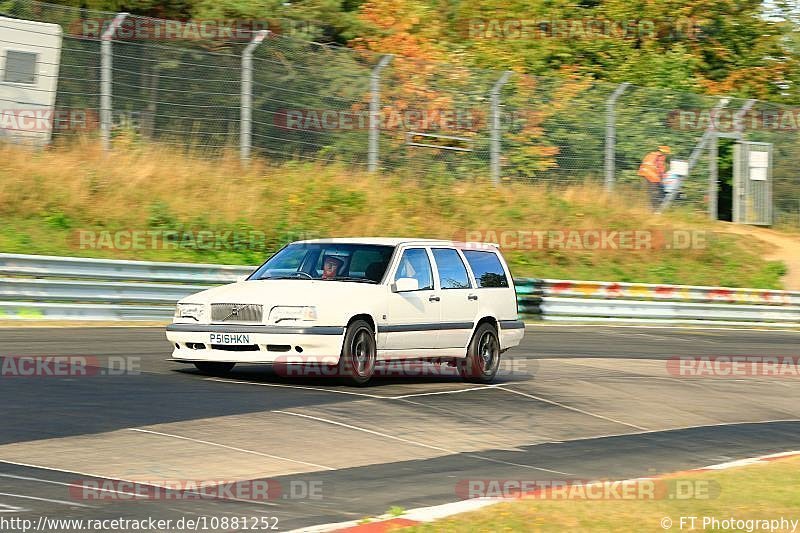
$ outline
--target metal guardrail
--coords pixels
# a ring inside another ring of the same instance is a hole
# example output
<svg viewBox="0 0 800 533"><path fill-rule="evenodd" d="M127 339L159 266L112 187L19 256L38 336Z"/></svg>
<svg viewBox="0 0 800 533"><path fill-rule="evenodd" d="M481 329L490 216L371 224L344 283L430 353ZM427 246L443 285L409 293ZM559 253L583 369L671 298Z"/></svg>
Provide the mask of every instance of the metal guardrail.
<svg viewBox="0 0 800 533"><path fill-rule="evenodd" d="M547 321L671 323L735 324L800 327L800 292L758 289L583 281L540 279L517 279L516 284L520 313Z"/></svg>
<svg viewBox="0 0 800 533"><path fill-rule="evenodd" d="M174 303L181 298L214 285L233 282L247 276L256 267L200 264L144 262L13 254L0 254L0 281L0 319L109 320L137 320L164 321L172 316ZM541 279L516 279L515 283L521 316L546 321L735 324L800 327L800 292L753 289Z"/></svg>
<svg viewBox="0 0 800 533"><path fill-rule="evenodd" d="M15 254L0 254L0 275L57 278L82 278L86 279L209 284L219 284L233 282L251 273L256 267L206 264L131 261Z"/></svg>
<svg viewBox="0 0 800 533"><path fill-rule="evenodd" d="M164 321L172 316L175 302L184 297L212 286L234 282L248 276L256 267L221 265L111 260L16 254L0 254L0 277L0 298L0 319L105 320L134 320Z"/></svg>
<svg viewBox="0 0 800 533"><path fill-rule="evenodd" d="M800 305L800 292L762 289L714 287L591 281L582 281L543 279L520 279L516 281L518 293L569 298L597 298L621 300L639 300L747 304L772 305Z"/></svg>

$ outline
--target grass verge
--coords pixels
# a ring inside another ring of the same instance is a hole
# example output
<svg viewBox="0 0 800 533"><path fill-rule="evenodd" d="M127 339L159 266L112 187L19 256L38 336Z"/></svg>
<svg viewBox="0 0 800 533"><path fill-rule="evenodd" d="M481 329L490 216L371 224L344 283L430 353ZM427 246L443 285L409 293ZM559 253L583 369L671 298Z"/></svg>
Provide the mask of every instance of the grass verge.
<svg viewBox="0 0 800 533"><path fill-rule="evenodd" d="M146 260L246 264L256 264L286 242L304 237L391 236L462 238L470 232L502 231L637 231L666 236L676 231L702 233L702 245L683 249L652 248L632 251L610 247L594 250L551 242L504 249L515 276L778 288L786 267L781 262L763 260L766 245L753 237L719 232L721 226L707 222L702 215L679 208L659 217L650 212L638 190L621 188L611 196L595 185L557 189L527 184L510 184L496 189L483 178L456 181L443 177L411 181L396 175L373 176L336 164L289 163L278 166L257 160L244 170L233 155L211 160L191 157L163 146L118 142L115 152L105 157L94 142L84 141L39 152L0 145L0 251L7 252ZM154 242L131 243L127 231L171 236ZM198 242L199 231L209 231L222 237Z"/></svg>

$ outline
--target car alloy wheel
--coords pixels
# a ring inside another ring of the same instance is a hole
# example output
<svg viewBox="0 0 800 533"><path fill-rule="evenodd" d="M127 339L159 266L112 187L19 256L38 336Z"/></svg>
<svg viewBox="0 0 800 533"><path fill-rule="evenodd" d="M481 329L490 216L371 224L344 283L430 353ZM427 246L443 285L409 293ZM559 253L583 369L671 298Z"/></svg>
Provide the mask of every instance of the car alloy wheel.
<svg viewBox="0 0 800 533"><path fill-rule="evenodd" d="M369 323L363 320L356 320L348 326L345 336L343 349L340 358L339 368L341 377L349 384L364 385L371 379L374 373L377 356L376 342L374 333Z"/></svg>

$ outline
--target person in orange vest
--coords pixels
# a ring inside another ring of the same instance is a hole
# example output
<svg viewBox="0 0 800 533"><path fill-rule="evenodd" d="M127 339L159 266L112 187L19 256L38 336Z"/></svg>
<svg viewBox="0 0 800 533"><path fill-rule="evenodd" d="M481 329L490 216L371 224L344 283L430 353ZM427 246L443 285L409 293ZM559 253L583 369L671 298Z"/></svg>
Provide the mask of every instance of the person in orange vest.
<svg viewBox="0 0 800 533"><path fill-rule="evenodd" d="M667 157L671 152L670 146L659 146L658 150L646 154L638 170L638 175L642 177L647 181L651 202L653 209L657 209L663 200L664 192L663 181L668 169Z"/></svg>

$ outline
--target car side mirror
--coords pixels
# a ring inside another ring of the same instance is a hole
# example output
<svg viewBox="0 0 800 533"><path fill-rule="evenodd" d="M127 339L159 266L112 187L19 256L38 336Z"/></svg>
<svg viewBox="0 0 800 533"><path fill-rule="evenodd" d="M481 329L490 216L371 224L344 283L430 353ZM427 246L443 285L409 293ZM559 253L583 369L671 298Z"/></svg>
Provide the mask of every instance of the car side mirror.
<svg viewBox="0 0 800 533"><path fill-rule="evenodd" d="M415 291L419 290L419 283L417 279L413 278L399 278L391 285L391 289L394 293Z"/></svg>

